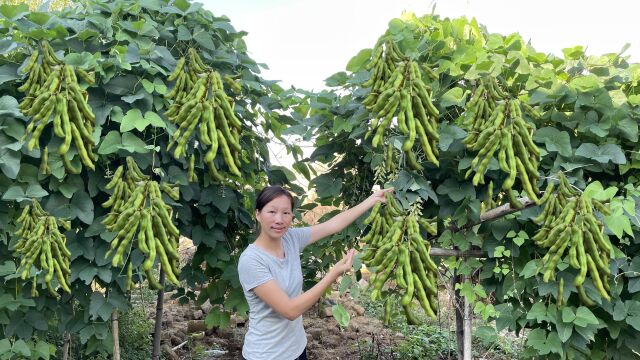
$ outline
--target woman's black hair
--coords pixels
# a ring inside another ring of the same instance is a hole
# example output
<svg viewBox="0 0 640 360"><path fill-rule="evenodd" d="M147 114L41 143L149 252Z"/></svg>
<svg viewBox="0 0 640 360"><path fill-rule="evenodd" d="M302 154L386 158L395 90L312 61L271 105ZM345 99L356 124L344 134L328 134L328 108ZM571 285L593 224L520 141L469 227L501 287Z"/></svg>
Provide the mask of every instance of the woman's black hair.
<svg viewBox="0 0 640 360"><path fill-rule="evenodd" d="M289 191L278 185L264 187L258 195L256 199L256 210L261 211L264 207L267 204L276 198L281 196L285 196L290 199L292 211L294 207L294 200L292 196Z"/></svg>

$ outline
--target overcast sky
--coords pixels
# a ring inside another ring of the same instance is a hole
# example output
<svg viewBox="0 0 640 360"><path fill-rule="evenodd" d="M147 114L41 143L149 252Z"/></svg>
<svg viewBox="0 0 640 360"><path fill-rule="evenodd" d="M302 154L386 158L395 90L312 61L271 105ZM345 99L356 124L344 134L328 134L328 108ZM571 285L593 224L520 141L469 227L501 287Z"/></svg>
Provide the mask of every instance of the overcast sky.
<svg viewBox="0 0 640 360"><path fill-rule="evenodd" d="M227 15L235 29L249 32L246 40L251 57L258 62L266 63L271 69L263 74L270 79L281 80L285 86L289 85L318 90L322 88L326 78L336 72L344 70L349 59L361 49L372 47L377 39L387 28L389 20L401 15L403 11L410 11L420 15L430 13L435 3L435 12L441 16L453 18L463 16L474 17L490 31L506 35L517 31L539 51L560 54L562 48L578 45L586 46L588 54L600 54L619 51L627 42L632 47L625 53L632 56L632 60L640 61L640 42L637 27L637 17L640 4L633 0L586 1L568 0L509 0L446 0L440 1L386 0L199 0L216 15Z"/></svg>

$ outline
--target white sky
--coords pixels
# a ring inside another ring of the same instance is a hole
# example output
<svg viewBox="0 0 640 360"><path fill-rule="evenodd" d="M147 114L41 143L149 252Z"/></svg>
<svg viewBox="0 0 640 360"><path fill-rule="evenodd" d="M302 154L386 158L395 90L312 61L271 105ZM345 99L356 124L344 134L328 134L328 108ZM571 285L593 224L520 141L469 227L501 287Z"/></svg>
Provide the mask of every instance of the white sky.
<svg viewBox="0 0 640 360"><path fill-rule="evenodd" d="M445 0L439 1L425 0L195 0L203 3L205 7L216 15L227 15L236 29L247 31L246 41L252 58L258 62L265 63L271 68L263 74L268 79L281 80L284 86L293 85L311 90L323 89L324 80L335 72L342 71L351 57L364 48L371 48L379 36L386 30L389 20L400 15L405 10L421 15L431 12L432 6L436 5L436 13L443 17L474 17L490 31L506 35L517 31L539 51L561 55L562 48L580 45L587 47L587 53L595 55L619 51L625 43L631 43L631 48L625 53L632 56L632 60L640 61L640 43L638 39L637 20L640 3L633 0L584 1L572 0Z"/></svg>
<svg viewBox="0 0 640 360"><path fill-rule="evenodd" d="M598 55L619 51L627 43L632 44L626 53L634 61L640 62L640 43L637 27L637 19L640 2L633 0L582 0L444 0L440 1L390 0L197 0L216 16L227 15L235 28L250 33L245 37L250 55L255 61L267 64L270 69L263 72L265 79L280 80L282 86L294 86L311 90L324 89L324 80L336 72L343 71L348 61L362 49L371 48L387 28L390 20L401 15L403 11L415 12L418 16L430 13L435 3L435 12L442 17L456 18L461 16L474 17L491 32L505 35L518 32L539 51L561 55L562 48L580 45L587 47L587 54ZM273 162L290 168L292 159L284 155L283 149L275 144L270 144ZM305 148L305 154L309 156L311 149Z"/></svg>

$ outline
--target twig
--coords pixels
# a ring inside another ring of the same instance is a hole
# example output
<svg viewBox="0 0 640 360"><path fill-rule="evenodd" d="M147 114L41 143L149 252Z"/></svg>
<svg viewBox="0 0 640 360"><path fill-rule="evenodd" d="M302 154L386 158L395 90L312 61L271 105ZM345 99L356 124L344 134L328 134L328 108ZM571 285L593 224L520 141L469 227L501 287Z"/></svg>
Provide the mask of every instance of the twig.
<svg viewBox="0 0 640 360"><path fill-rule="evenodd" d="M172 348L172 351L175 351L181 348L188 343L188 341L184 341L184 342Z"/></svg>

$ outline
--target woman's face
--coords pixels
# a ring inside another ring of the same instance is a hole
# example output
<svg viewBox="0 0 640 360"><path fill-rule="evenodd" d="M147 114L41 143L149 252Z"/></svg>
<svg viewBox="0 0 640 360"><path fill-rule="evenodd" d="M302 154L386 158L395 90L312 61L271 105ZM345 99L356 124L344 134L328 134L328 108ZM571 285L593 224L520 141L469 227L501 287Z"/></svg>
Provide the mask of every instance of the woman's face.
<svg viewBox="0 0 640 360"><path fill-rule="evenodd" d="M270 238L281 238L291 224L293 217L291 206L291 202L289 198L285 196L279 196L265 205L262 210L256 210L256 218L261 226L261 234L268 236Z"/></svg>

